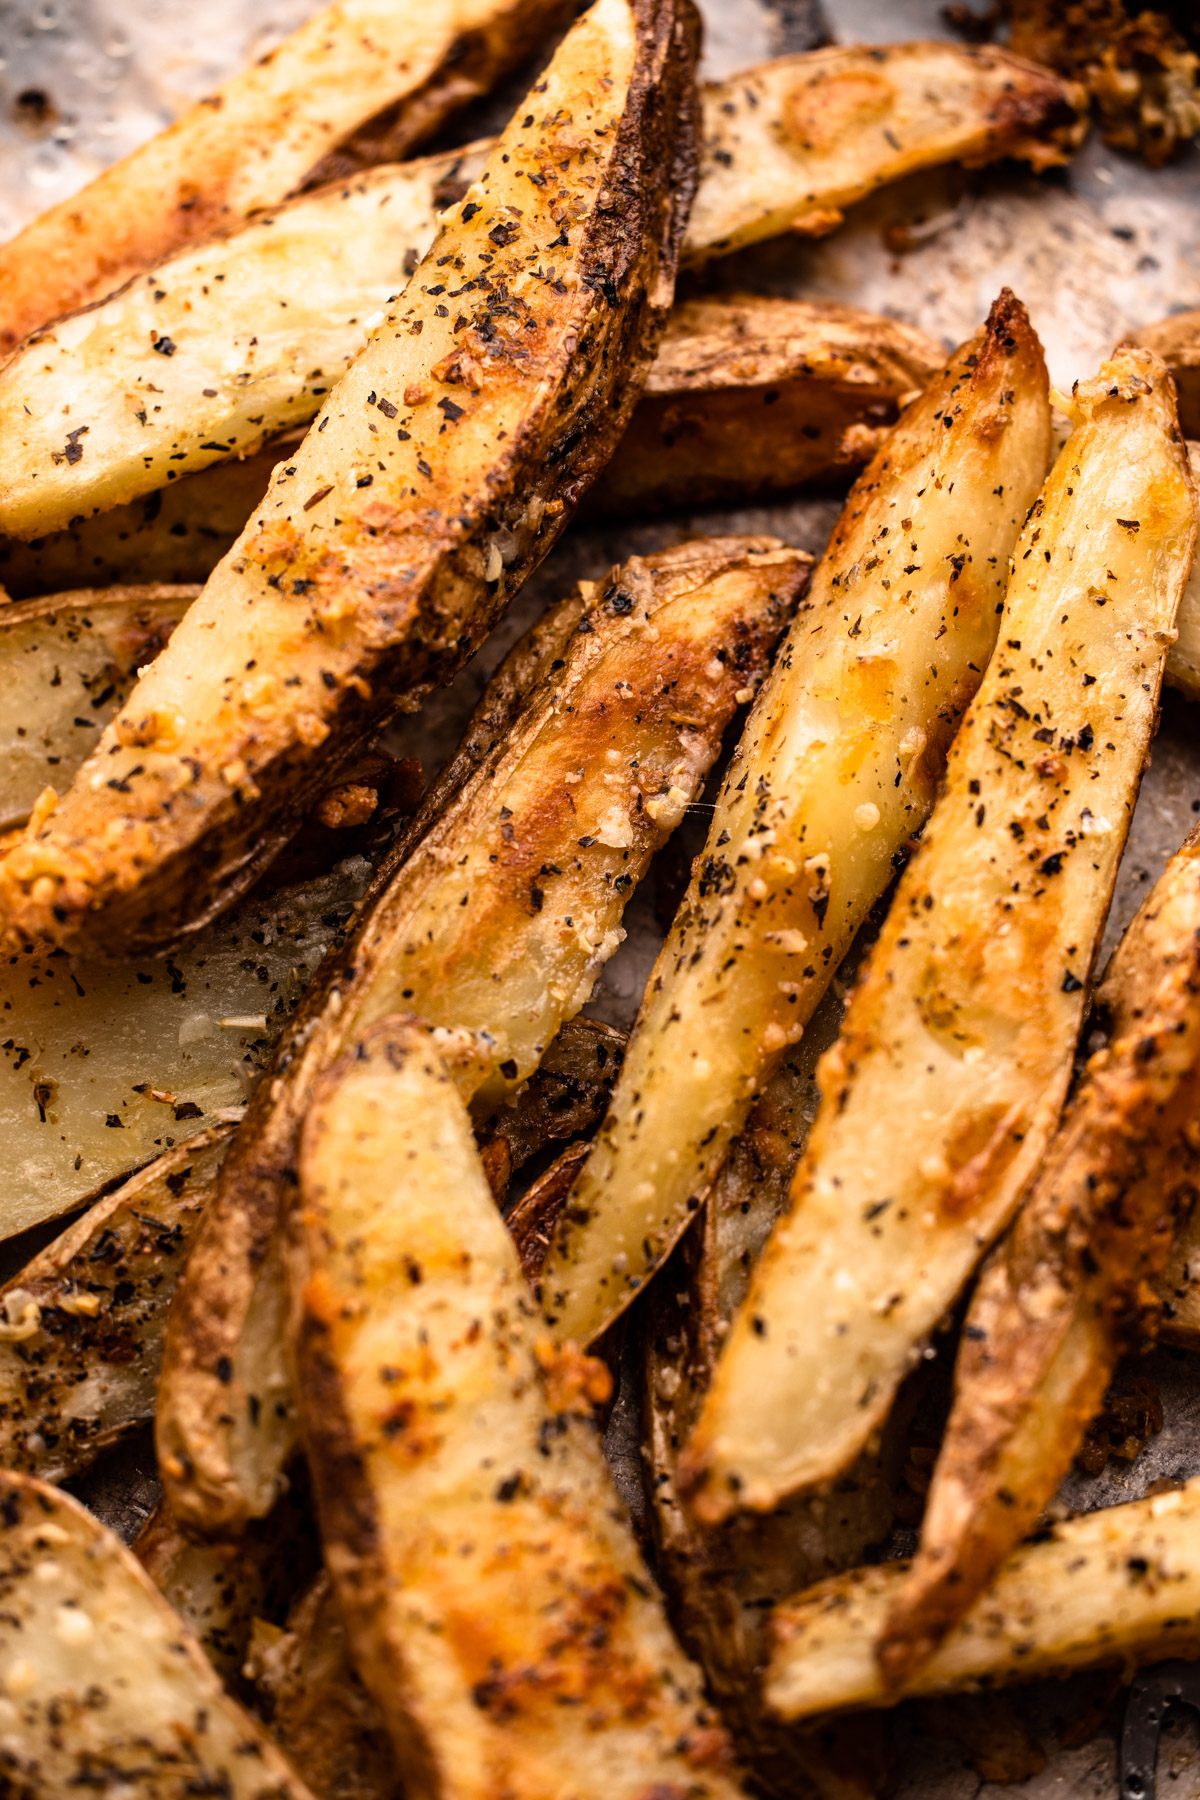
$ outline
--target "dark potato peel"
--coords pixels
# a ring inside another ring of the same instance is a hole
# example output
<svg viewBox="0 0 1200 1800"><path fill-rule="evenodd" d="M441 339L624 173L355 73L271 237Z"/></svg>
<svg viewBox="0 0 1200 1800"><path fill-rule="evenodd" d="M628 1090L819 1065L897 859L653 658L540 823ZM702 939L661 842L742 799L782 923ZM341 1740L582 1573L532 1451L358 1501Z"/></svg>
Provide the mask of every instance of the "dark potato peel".
<svg viewBox="0 0 1200 1800"><path fill-rule="evenodd" d="M229 905L295 831L317 770L331 778L384 723L460 668L556 538L628 421L666 317L684 219L694 186L693 71L697 36L690 0L601 0L573 28L395 306L337 389L292 461L278 468L268 497L53 813L7 857L0 872L0 912L13 937L126 954L168 946Z"/></svg>

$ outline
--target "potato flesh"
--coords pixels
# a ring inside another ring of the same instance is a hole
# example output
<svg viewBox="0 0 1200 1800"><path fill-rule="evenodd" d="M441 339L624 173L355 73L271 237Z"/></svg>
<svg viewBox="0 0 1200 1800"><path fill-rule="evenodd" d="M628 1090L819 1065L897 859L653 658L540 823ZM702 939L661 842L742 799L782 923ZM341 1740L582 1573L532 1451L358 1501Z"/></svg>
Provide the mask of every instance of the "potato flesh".
<svg viewBox="0 0 1200 1800"><path fill-rule="evenodd" d="M700 189L690 218L684 256L693 261L723 253L786 230L817 236L840 224L844 207L905 174L946 161L985 162L1000 156L1017 156L1039 167L1064 161L1086 129L1075 113L1073 89L1049 71L993 48L978 49L937 42L910 42L881 47L832 48L787 58L747 71L735 81L705 89L705 130Z"/></svg>
<svg viewBox="0 0 1200 1800"><path fill-rule="evenodd" d="M257 1075L278 1031L324 952L350 918L371 874L366 860L355 856L321 879L244 903L174 958L125 966L28 953L12 957L0 970L0 1146L0 1175L4 1198L0 1213L0 1239L78 1207L101 1187L244 1106L247 1082Z"/></svg>
<svg viewBox="0 0 1200 1800"><path fill-rule="evenodd" d="M405 270L423 259L437 233L437 189L449 178L467 182L480 174L482 155L452 153L368 174L311 195L246 224L236 235L187 250L97 306L60 321L29 343L0 371L0 428L13 453L0 504L0 531L17 538L37 537L153 491L217 460L253 454L267 438L309 421L371 335L372 323L405 286Z"/></svg>
<svg viewBox="0 0 1200 1800"><path fill-rule="evenodd" d="M1178 1220L1191 1210L1200 1162L1194 1146L1200 1076L1200 829L1175 856L1119 945L1098 996L1099 1016L1110 1022L1108 1047L1094 1057L1007 1237L984 1268L969 1306L956 1364L954 1405L933 1475L917 1559L888 1621L881 1653L889 1681L903 1679L966 1611L1010 1549L1032 1528L1068 1472L1135 1325L1138 1346L1146 1338L1145 1287L1162 1269Z"/></svg>
<svg viewBox="0 0 1200 1800"><path fill-rule="evenodd" d="M299 1385L324 1544L357 1665L392 1731L401 1777L447 1798L556 1793L636 1797L660 1782L703 1797L738 1793L725 1768L725 1737L705 1712L701 1677L674 1644L603 1459L586 1396L603 1371L572 1353L557 1357L542 1337L514 1248L489 1192L456 1088L419 1025L396 1020L370 1037L323 1083L304 1130L289 1276Z"/></svg>
<svg viewBox="0 0 1200 1800"><path fill-rule="evenodd" d="M134 588L66 593L35 605L0 609L0 831L24 823L46 786L61 789L89 754L96 736L133 687L140 665L153 659L199 590L190 586Z"/></svg>
<svg viewBox="0 0 1200 1800"><path fill-rule="evenodd" d="M269 53L227 81L217 95L188 109L173 125L98 177L83 192L51 208L0 250L0 353L7 353L34 328L100 298L178 249L280 201L318 171L324 160L385 108L394 109L380 160L394 160L530 50L562 9L541 0L452 0L432 10L412 0L344 0L323 9Z"/></svg>
<svg viewBox="0 0 1200 1800"><path fill-rule="evenodd" d="M6 1283L0 1293L0 1465L59 1482L85 1469L102 1449L153 1417L167 1309L204 1205L210 1197L234 1127L226 1123L166 1152L97 1204Z"/></svg>
<svg viewBox="0 0 1200 1800"><path fill-rule="evenodd" d="M10 1713L0 1751L0 1768L13 1791L47 1800L80 1788L135 1789L146 1800L181 1800L190 1793L219 1793L231 1800L313 1800L260 1725L230 1698L200 1648L130 1553L73 1498L27 1476L0 1469L6 1528L0 1544L0 1576L6 1601L0 1625L0 1675Z"/></svg>
<svg viewBox="0 0 1200 1800"><path fill-rule="evenodd" d="M687 1459L696 1507L717 1518L742 1505L759 1510L846 1467L885 1416L898 1383L1012 1211L1047 1145L1066 1091L1088 978L1154 723L1163 661L1195 543L1195 498L1162 365L1146 352L1122 351L1075 394L1075 425L1017 547L997 648L951 753L945 788L848 1011L841 1039L822 1065L823 1104L793 1187L792 1212L775 1231L728 1341Z"/></svg>
<svg viewBox="0 0 1200 1800"><path fill-rule="evenodd" d="M340 384L292 461L278 468L265 502L135 691L54 814L0 866L0 910L16 937L131 954L168 945L228 905L295 830L317 767L330 776L402 705L409 707L462 664L567 522L569 501L626 422L670 294L678 212L689 200L690 113L685 99L696 42L681 0L602 0L569 31L538 87L530 115L520 106L466 202L444 218L435 248ZM553 283L541 265L551 243L569 239ZM620 258L620 294L611 302L603 290ZM462 261L462 280L451 293L448 262ZM623 205L609 208L610 181L622 187Z"/></svg>
<svg viewBox="0 0 1200 1800"><path fill-rule="evenodd" d="M775 1615L775 1648L766 1677L767 1704L781 1717L796 1720L843 1709L884 1705L911 1695L982 1689L1110 1664L1123 1666L1200 1654L1200 1483L1190 1482L1184 1489L1100 1510L1053 1527L1049 1536L1014 1550L984 1594L912 1680L894 1693L885 1689L874 1648L908 1566L899 1562L859 1569L795 1597Z"/></svg>
<svg viewBox="0 0 1200 1800"><path fill-rule="evenodd" d="M196 1531L226 1533L270 1506L295 1436L278 1314L278 1260L268 1254L299 1126L315 1079L358 1030L398 1009L414 1008L435 1027L484 1043L484 1053L461 1077L482 1114L532 1074L561 1025L585 1004L600 968L621 941L623 907L648 864L697 793L740 698L752 694L807 576L809 558L766 538L693 542L619 568L547 633L541 654L512 653L541 684L507 711L484 696L483 720L498 712L496 744L407 854L382 870L346 951L327 965L316 993L277 1056L278 1082L261 1092L190 1264L171 1331L158 1423L159 1454L176 1512ZM234 1382L223 1385L214 1371L223 1357L234 1363Z"/></svg>
<svg viewBox="0 0 1200 1800"><path fill-rule="evenodd" d="M855 487L810 591L752 714L719 795L705 850L655 966L611 1108L562 1220L542 1282L543 1301L559 1335L590 1343L629 1302L686 1226L762 1086L806 1025L865 915L894 874L894 857L931 808L947 745L993 645L1009 556L1049 456L1049 407L1040 347L1018 302L1000 300L988 328L960 350L943 376L916 402ZM961 409L953 432L941 420L951 407Z"/></svg>

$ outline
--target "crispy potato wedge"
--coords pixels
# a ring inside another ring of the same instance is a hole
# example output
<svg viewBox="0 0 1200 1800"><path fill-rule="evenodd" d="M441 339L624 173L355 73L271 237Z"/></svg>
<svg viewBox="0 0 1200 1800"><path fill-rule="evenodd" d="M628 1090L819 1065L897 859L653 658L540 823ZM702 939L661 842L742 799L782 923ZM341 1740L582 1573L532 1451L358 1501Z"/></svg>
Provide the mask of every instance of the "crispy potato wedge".
<svg viewBox="0 0 1200 1800"><path fill-rule="evenodd" d="M849 1007L840 1040L821 1064L822 1105L792 1190L792 1210L775 1231L729 1336L686 1460L688 1486L700 1516L718 1519L742 1507L760 1511L847 1468L886 1415L898 1383L994 1238L1004 1229L1054 1130L1066 1091L1087 985L1157 712L1162 667L1196 540L1196 501L1166 370L1148 351L1122 350L1067 401L1075 426L1031 513L1015 555L996 650L951 752L945 787Z"/></svg>
<svg viewBox="0 0 1200 1800"><path fill-rule="evenodd" d="M503 1204L513 1176L533 1157L553 1143L590 1131L602 1119L623 1059L625 1034L596 1020L581 1017L565 1022L547 1049L536 1071L514 1094L478 1123L477 1138L482 1162L495 1198Z"/></svg>
<svg viewBox="0 0 1200 1800"><path fill-rule="evenodd" d="M0 1239L84 1205L140 1165L229 1116L240 1117L247 1095L322 954L345 931L372 873L366 858L352 855L322 877L249 898L174 958L119 966L29 952L0 964Z"/></svg>
<svg viewBox="0 0 1200 1800"><path fill-rule="evenodd" d="M4 1525L0 1538L0 1576L5 1600L0 1626L0 1675L9 1711L0 1745L0 1776L11 1791L34 1800L56 1800L78 1789L131 1789L146 1800L181 1800L187 1794L216 1793L234 1800L312 1800L309 1792L263 1729L229 1697L200 1647L131 1553L74 1499L28 1476L0 1469Z"/></svg>
<svg viewBox="0 0 1200 1800"><path fill-rule="evenodd" d="M701 1677L674 1643L615 1491L588 1413L611 1385L603 1365L553 1347L540 1331L513 1244L494 1206L455 1084L415 1020L381 1024L321 1084L305 1124L288 1260L298 1384L327 1560L358 1668L390 1727L401 1776L434 1796L545 1795L567 1786L577 1795L643 1795L657 1783L700 1796L736 1794L725 1734L705 1708Z"/></svg>
<svg viewBox="0 0 1200 1800"><path fill-rule="evenodd" d="M154 658L199 590L196 586L153 586L71 591L47 599L0 609L0 831L25 823L44 787L70 778L93 748L97 734L131 691L141 666Z"/></svg>
<svg viewBox="0 0 1200 1800"><path fill-rule="evenodd" d="M697 32L691 0L600 0L569 31L525 111L523 102L464 203L445 216L438 238L409 287L336 389L292 461L278 468L266 500L58 805L0 864L0 933L129 955L168 945L225 908L293 834L316 775L332 778L377 729L459 668L554 541L628 420L670 303L679 236L693 186L692 78Z"/></svg>
<svg viewBox="0 0 1200 1800"><path fill-rule="evenodd" d="M885 1543L891 1528L904 1420L894 1416L885 1445L861 1459L849 1476L816 1504L806 1496L767 1518L739 1519L708 1529L682 1508L677 1482L679 1456L697 1418L724 1334L748 1286L752 1269L778 1215L786 1208L789 1183L816 1105L815 1046L807 1040L789 1055L767 1084L710 1192L700 1222L684 1238L650 1294L645 1333L644 1393L647 1482L660 1576L666 1588L670 1614L683 1643L704 1669L707 1683L757 1784L782 1800L802 1800L813 1793L842 1797L844 1745L831 1750L806 1732L780 1726L763 1711L760 1676L770 1653L765 1631L771 1606L816 1580L860 1561L869 1546Z"/></svg>
<svg viewBox="0 0 1200 1800"><path fill-rule="evenodd" d="M272 1077L259 1095L190 1263L171 1321L158 1422L159 1459L175 1510L192 1530L221 1535L269 1507L296 1435L294 1421L277 1396L262 1405L264 1370L273 1381L286 1368L277 1328L278 1261L268 1253L313 1083L357 1031L400 1007L412 1007L443 1031L465 1033L481 1050L461 1077L483 1120L534 1071L562 1024L586 1003L600 969L622 939L622 914L632 889L699 789L737 705L752 695L808 575L809 558L768 538L693 542L622 566L583 601L568 601L517 650L482 703L466 746L408 836L382 865L345 951L325 965L322 988L279 1051ZM496 746L477 764L474 751L486 741Z"/></svg>
<svg viewBox="0 0 1200 1800"><path fill-rule="evenodd" d="M285 1619L298 1592L320 1564L320 1553L307 1496L286 1494L266 1521L257 1522L237 1545L197 1545L185 1538L165 1501L160 1501L132 1546L132 1551L166 1599L190 1629L230 1690L244 1695L243 1669L257 1622L268 1624Z"/></svg>
<svg viewBox="0 0 1200 1800"><path fill-rule="evenodd" d="M701 184L688 226L685 258L698 261L784 231L819 236L841 223L844 208L901 175L948 161L978 164L1013 156L1040 168L1064 162L1086 132L1083 92L1046 69L997 49L917 41L887 45L836 47L780 59L705 90Z"/></svg>
<svg viewBox="0 0 1200 1800"><path fill-rule="evenodd" d="M321 179L329 153L342 150L351 166L363 159L394 161L528 54L565 12L558 0L455 0L432 11L408 0L342 0L325 8L270 52L77 194L48 210L0 249L0 356L41 325L102 297L182 246L279 202L310 179ZM356 145L354 135L363 126L371 128Z"/></svg>
<svg viewBox="0 0 1200 1800"><path fill-rule="evenodd" d="M1193 439L1200 438L1200 309L1181 312L1132 334L1129 340L1153 351L1166 363L1176 383L1181 426L1186 436Z"/></svg>
<svg viewBox="0 0 1200 1800"><path fill-rule="evenodd" d="M728 298L689 300L675 306L634 418L588 500L588 512L619 513L747 500L843 476L869 460L905 403L940 372L945 361L941 346L912 328L848 307L740 294Z"/></svg>
<svg viewBox="0 0 1200 1800"><path fill-rule="evenodd" d="M1042 351L1019 302L1005 292L988 322L908 412L851 493L801 612L746 727L715 807L707 843L650 979L611 1109L560 1224L542 1282L543 1302L560 1335L590 1343L638 1291L689 1222L763 1083L804 1029L867 911L892 879L897 854L932 806L946 750L994 642L1009 557L1049 460L1050 416Z"/></svg>
<svg viewBox="0 0 1200 1800"><path fill-rule="evenodd" d="M364 174L254 217L234 234L188 248L98 304L57 322L24 345L0 372L0 431L11 450L0 500L0 532L16 538L40 537L157 490L216 461L255 454L266 439L309 422L344 373L436 237L440 202L481 175L487 145ZM265 477L242 515L239 530L267 487ZM146 344L165 353L150 358Z"/></svg>
<svg viewBox="0 0 1200 1800"><path fill-rule="evenodd" d="M203 584L242 532L255 506L262 500L274 468L290 444L286 438L241 461L222 462L129 505L117 508L28 543L0 538L0 582L12 599L29 599L63 592L84 579L96 588L134 583Z"/></svg>
<svg viewBox="0 0 1200 1800"><path fill-rule="evenodd" d="M889 1683L904 1681L966 1613L1009 1551L1030 1531L1069 1470L1091 1419L1099 1410L1120 1353L1146 1337L1145 1284L1161 1271L1178 1224L1193 1208L1200 1171L1200 827L1169 865L1119 945L1097 997L1103 1018L1111 1019L1109 1045L1096 1053L1008 1235L985 1266L969 1307L957 1357L954 1404L929 1493L917 1558L887 1620L879 1656Z"/></svg>
<svg viewBox="0 0 1200 1800"><path fill-rule="evenodd" d="M257 1620L247 1662L260 1707L267 1717L274 1738L296 1766L304 1769L307 1782L318 1800L403 1800L403 1792L382 1713L356 1673L328 1574L322 1572L297 1602L283 1630Z"/></svg>
<svg viewBox="0 0 1200 1800"><path fill-rule="evenodd" d="M1200 1482L1179 1490L1096 1511L1057 1525L1011 1554L989 1587L926 1663L900 1689L886 1689L874 1649L907 1571L903 1561L854 1570L799 1595L777 1611L773 1627L775 1647L766 1681L766 1702L779 1717L798 1721L846 1708L883 1706L911 1695L983 1689L1110 1664L1125 1666L1200 1653Z"/></svg>
<svg viewBox="0 0 1200 1800"><path fill-rule="evenodd" d="M160 1157L90 1209L0 1288L0 1464L56 1482L87 1468L99 1452L153 1418L166 1312L203 1208L211 1194L234 1128L230 1123L203 1132Z"/></svg>

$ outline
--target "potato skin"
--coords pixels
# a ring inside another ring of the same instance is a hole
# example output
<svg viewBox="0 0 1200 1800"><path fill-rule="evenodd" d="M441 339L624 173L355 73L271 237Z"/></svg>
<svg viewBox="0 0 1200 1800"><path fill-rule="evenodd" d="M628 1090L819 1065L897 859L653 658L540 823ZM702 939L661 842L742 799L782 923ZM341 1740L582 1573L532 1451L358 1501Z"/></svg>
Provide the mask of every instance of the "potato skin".
<svg viewBox="0 0 1200 1800"><path fill-rule="evenodd" d="M1168 367L1176 384L1180 425L1184 435L1190 439L1200 439L1200 308L1178 313L1131 334L1128 341L1153 351Z"/></svg>
<svg viewBox="0 0 1200 1800"><path fill-rule="evenodd" d="M0 359L37 326L96 300L174 250L278 202L312 178L327 178L371 159L395 160L520 60L565 10L556 0L453 0L432 15L415 0L342 0L325 8L273 50L76 195L52 207L0 249ZM387 108L385 133L355 135ZM347 150L341 171L326 162L330 151Z"/></svg>
<svg viewBox="0 0 1200 1800"><path fill-rule="evenodd" d="M692 103L696 31L690 0L601 0L566 36L525 114L521 107L471 194L452 214L410 286L336 390L293 461L278 469L265 503L138 687L49 821L3 862L0 908L13 937L125 954L167 947L229 904L295 831L317 771L331 779L373 732L460 667L558 535L628 419L664 322L694 170ZM554 280L525 258L568 236ZM464 282L451 293L438 257L463 260Z"/></svg>
<svg viewBox="0 0 1200 1800"><path fill-rule="evenodd" d="M698 788L734 709L753 693L807 577L810 559L767 538L696 541L619 567L588 598L566 601L519 647L485 697L466 742L405 838L381 866L344 952L326 962L320 998L311 998L259 1091L178 1296L169 1331L158 1417L159 1460L177 1513L196 1532L227 1533L269 1506L295 1435L287 1379L271 1394L260 1359L269 1352L269 1294L277 1292L277 1262L268 1254L313 1081L356 1030L406 1004L447 1032L488 1033L489 1052L463 1073L464 1089L488 1112L534 1070L562 1023L585 1003L600 965L619 943L626 897ZM278 1347L269 1368L284 1369Z"/></svg>
<svg viewBox="0 0 1200 1800"><path fill-rule="evenodd" d="M985 1266L970 1305L957 1356L954 1405L933 1477L917 1557L887 1620L878 1651L886 1680L903 1683L967 1611L1013 1546L1030 1531L1072 1464L1089 1421L1097 1414L1120 1352L1153 1335L1155 1320L1147 1286L1161 1271L1176 1231L1196 1200L1200 1142L1195 1125L1200 1103L1200 827L1168 866L1121 942L1097 997L1101 1018L1112 1019L1109 1045L1096 1053L1012 1229Z"/></svg>
<svg viewBox="0 0 1200 1800"><path fill-rule="evenodd" d="M951 752L944 789L848 1009L840 1040L821 1065L822 1105L793 1187L791 1212L778 1226L730 1335L687 1459L688 1486L700 1515L716 1519L742 1507L760 1511L845 1469L886 1414L897 1385L1014 1211L1053 1134L1066 1093L1089 975L1154 724L1167 645L1196 541L1195 497L1166 370L1148 351L1122 350L1068 400L1076 424L1030 515L1015 555L997 647Z"/></svg>
<svg viewBox="0 0 1200 1800"><path fill-rule="evenodd" d="M359 1671L383 1709L407 1791L442 1800L529 1799L568 1791L584 1800L642 1800L650 1792L716 1800L737 1795L726 1735L706 1707L700 1674L671 1639L657 1594L642 1565L589 1414L612 1386L605 1367L547 1339L476 1156L467 1114L427 1032L414 1021L395 1018L376 1027L321 1081L304 1128L288 1241L291 1326L307 1443L328 1565Z"/></svg>

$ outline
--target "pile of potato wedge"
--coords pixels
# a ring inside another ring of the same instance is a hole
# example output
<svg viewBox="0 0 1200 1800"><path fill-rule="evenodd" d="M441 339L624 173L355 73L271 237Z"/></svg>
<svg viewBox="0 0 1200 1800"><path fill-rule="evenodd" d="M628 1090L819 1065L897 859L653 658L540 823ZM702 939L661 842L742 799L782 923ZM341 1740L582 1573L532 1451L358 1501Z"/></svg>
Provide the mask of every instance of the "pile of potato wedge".
<svg viewBox="0 0 1200 1800"><path fill-rule="evenodd" d="M21 1796L222 1794L230 1800L723 1800L860 1800L884 1790L866 1719L905 1700L1200 1654L1200 1482L1050 1524L1050 1508L1126 1351L1200 1341L1200 828L1179 848L1106 966L1098 952L1166 680L1200 703L1200 314L1172 316L1056 392L1022 298L1005 288L959 347L851 305L713 288L703 269L759 239L832 233L855 203L913 171L1016 159L1037 172L1068 162L1087 131L1082 91L999 47L930 42L814 50L701 85L692 0L342 0L0 249L0 1052L0 1228L13 1272L0 1289L0 1790ZM496 657L461 742L438 769L397 753L398 726L464 669L571 523L765 502L807 488L845 501L822 552L764 535L690 537L582 579ZM75 1480L152 1423L162 1499L130 1548L71 1495ZM666 933L629 1034L586 1011L649 871ZM954 1368L914 1556L895 1556L896 1495L932 1358ZM641 1471L617 1483L603 1446L615 1385L639 1418ZM496 138L453 145L454 117L500 85L524 93ZM690 812L707 834L671 889L669 841Z"/></svg>

